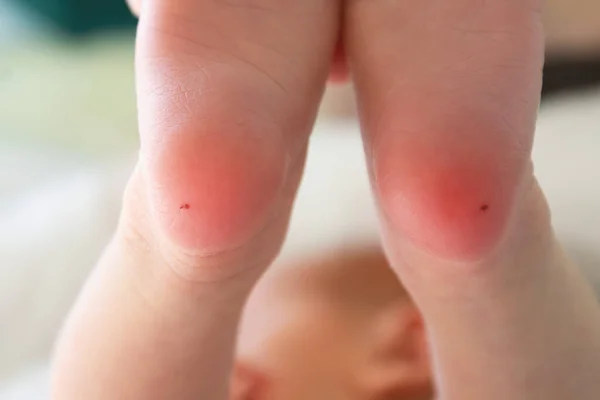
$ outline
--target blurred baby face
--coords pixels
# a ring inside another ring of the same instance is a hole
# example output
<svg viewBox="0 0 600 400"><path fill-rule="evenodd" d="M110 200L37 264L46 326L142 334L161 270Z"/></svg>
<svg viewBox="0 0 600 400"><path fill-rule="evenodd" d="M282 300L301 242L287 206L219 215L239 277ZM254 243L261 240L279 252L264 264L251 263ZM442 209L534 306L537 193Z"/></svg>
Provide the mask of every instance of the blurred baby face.
<svg viewBox="0 0 600 400"><path fill-rule="evenodd" d="M431 399L431 382L425 334L420 316L388 265L381 251L377 249L367 249L359 251L348 251L273 269L261 281L252 295L245 310L238 338L237 366L233 379L233 400L360 400Z"/></svg>

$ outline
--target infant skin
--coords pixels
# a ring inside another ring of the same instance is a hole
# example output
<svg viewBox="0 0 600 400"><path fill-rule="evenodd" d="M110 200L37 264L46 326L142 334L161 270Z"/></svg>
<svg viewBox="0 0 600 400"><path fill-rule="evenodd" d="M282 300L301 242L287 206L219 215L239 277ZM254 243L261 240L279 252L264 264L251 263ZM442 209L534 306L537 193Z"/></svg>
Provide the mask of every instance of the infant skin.
<svg viewBox="0 0 600 400"><path fill-rule="evenodd" d="M425 330L419 313L389 266L381 250L377 246L330 253L294 264L272 268L257 285L246 306L239 331L236 366L232 380L232 400L431 400L434 396Z"/></svg>

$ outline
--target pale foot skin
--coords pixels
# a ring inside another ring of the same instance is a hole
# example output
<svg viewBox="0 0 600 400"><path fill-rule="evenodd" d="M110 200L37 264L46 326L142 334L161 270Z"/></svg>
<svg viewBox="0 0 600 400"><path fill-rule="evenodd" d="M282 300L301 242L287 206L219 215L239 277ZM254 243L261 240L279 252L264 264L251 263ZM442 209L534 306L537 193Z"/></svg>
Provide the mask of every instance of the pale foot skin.
<svg viewBox="0 0 600 400"><path fill-rule="evenodd" d="M141 140L140 163L128 186L120 227L69 318L57 348L54 366L53 399L227 399L236 329L245 299L280 247L302 169L308 135L342 29L348 63L355 82L374 191L380 205L383 239L394 268L421 310L429 333L440 398L447 400L531 400L598 399L600 387L600 310L586 282L564 256L554 237L545 200L533 176L530 155L539 96L543 50L541 0L345 1L338 1L211 0L146 0L142 7L137 50L137 78Z"/></svg>

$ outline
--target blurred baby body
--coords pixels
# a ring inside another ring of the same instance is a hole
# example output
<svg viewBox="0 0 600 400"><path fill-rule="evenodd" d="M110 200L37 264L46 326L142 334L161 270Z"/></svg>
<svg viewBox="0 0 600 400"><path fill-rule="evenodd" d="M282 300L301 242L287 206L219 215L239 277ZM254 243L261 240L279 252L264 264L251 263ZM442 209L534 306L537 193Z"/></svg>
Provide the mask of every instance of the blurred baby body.
<svg viewBox="0 0 600 400"><path fill-rule="evenodd" d="M364 245L298 260L294 263L270 270L258 284L246 307L239 332L236 366L232 382L232 400L299 400L303 399L326 400L432 400L433 388L425 330L420 315L406 292L390 269L379 247Z"/></svg>

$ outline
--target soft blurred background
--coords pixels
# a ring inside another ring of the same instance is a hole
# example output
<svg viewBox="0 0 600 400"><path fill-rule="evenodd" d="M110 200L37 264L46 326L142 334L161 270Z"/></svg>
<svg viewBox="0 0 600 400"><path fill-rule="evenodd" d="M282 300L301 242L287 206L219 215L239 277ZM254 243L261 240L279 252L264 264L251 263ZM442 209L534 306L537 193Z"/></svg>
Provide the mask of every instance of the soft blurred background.
<svg viewBox="0 0 600 400"><path fill-rule="evenodd" d="M0 400L45 399L47 364L56 333L84 279L110 237L117 220L121 192L136 153L137 140L133 72L134 21L122 0L0 0ZM600 281L600 190L600 0L548 0L546 19L548 55L535 159L539 177L552 204L558 233L597 288ZM340 246L375 235L374 219L362 164L351 87L335 87L327 92L313 143L308 168L284 257L326 246ZM314 235L314 226L319 225L320 235ZM335 161L329 155L336 151ZM326 189L331 195L321 196Z"/></svg>

